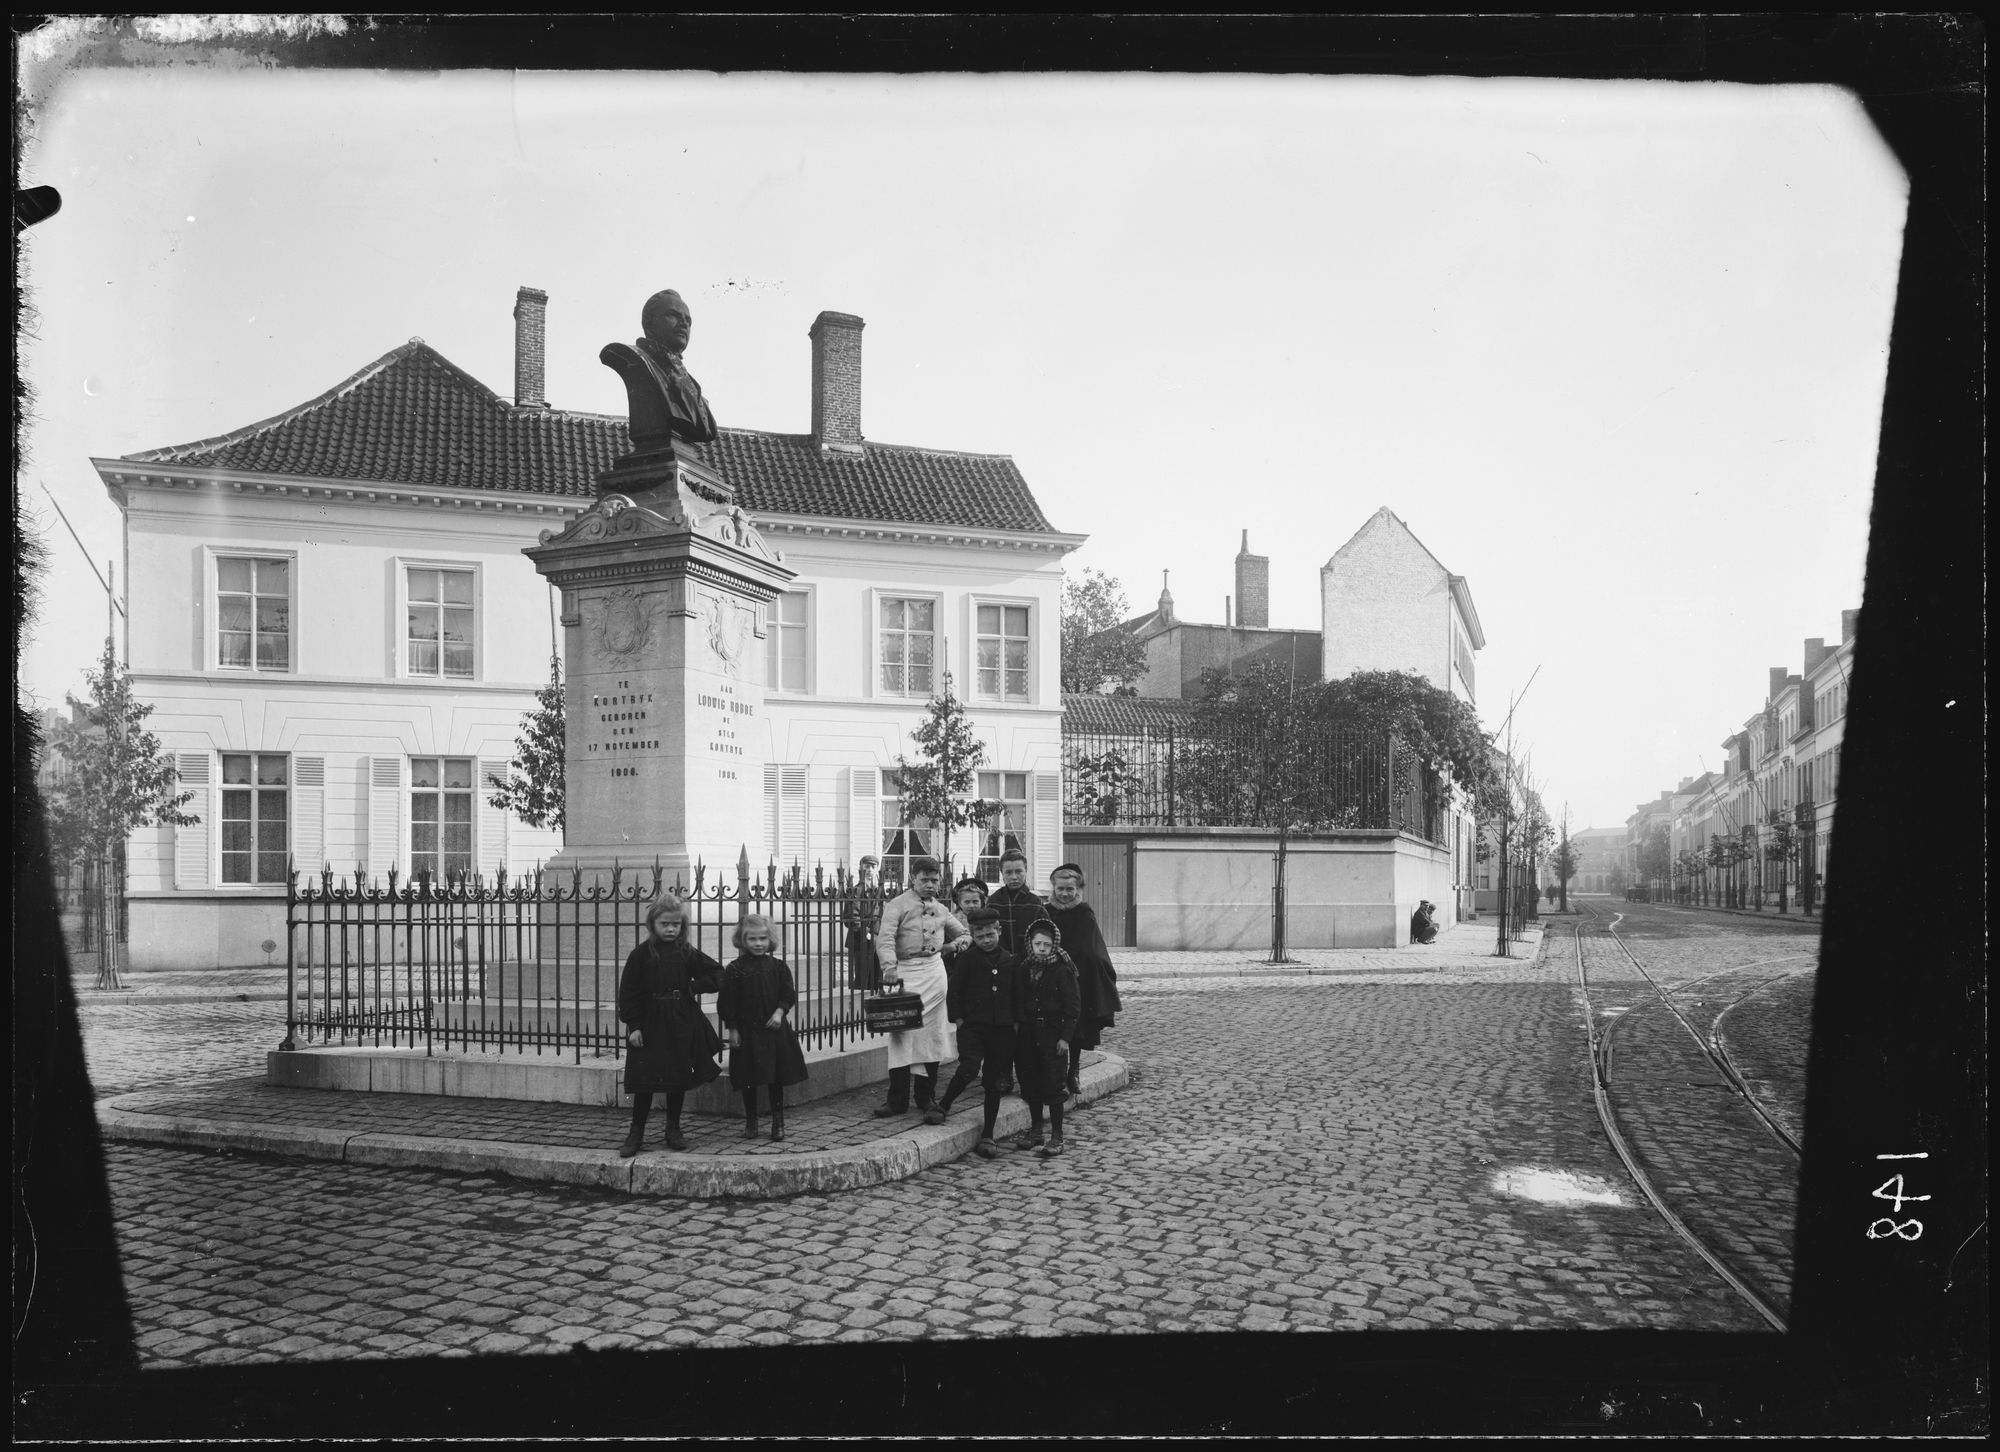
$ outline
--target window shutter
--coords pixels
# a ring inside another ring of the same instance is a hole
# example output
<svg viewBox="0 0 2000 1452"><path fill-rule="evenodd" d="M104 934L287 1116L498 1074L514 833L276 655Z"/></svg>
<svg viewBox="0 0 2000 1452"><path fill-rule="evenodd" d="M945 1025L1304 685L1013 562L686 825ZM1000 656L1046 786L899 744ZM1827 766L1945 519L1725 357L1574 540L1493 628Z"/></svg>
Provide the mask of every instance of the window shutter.
<svg viewBox="0 0 2000 1452"><path fill-rule="evenodd" d="M881 810L879 795L879 772L874 767L855 767L850 769L850 807L848 849L848 866L858 873L860 858L871 855L879 857L882 847Z"/></svg>
<svg viewBox="0 0 2000 1452"><path fill-rule="evenodd" d="M807 767L801 763L780 766L780 801L779 806L778 861L782 868L796 863L804 865L808 850L807 817Z"/></svg>
<svg viewBox="0 0 2000 1452"><path fill-rule="evenodd" d="M402 838L402 757L362 758L369 782L367 822L368 868L371 877L384 877L399 861Z"/></svg>
<svg viewBox="0 0 2000 1452"><path fill-rule="evenodd" d="M327 865L325 845L325 757L299 756L293 760L293 859L295 868L302 882L316 878Z"/></svg>
<svg viewBox="0 0 2000 1452"><path fill-rule="evenodd" d="M771 860L783 871L796 863L804 866L807 850L807 768L803 765L766 764L764 779L764 802L765 848Z"/></svg>
<svg viewBox="0 0 2000 1452"><path fill-rule="evenodd" d="M1040 883L1046 882L1047 876L1063 859L1061 806L1062 798L1060 773L1047 772L1033 774L1030 840L1027 848L1031 861L1030 881Z"/></svg>
<svg viewBox="0 0 2000 1452"><path fill-rule="evenodd" d="M182 788L195 794L184 810L200 819L196 824L175 827L174 882L177 889L210 887L212 883L210 856L211 826L215 815L212 790L211 755L206 751L177 753L177 774Z"/></svg>
<svg viewBox="0 0 2000 1452"><path fill-rule="evenodd" d="M508 859L509 816L505 811L490 804L489 799L495 790L494 780L507 781L510 767L506 760L482 759L477 762L475 817L476 821L475 860L479 874L491 879Z"/></svg>

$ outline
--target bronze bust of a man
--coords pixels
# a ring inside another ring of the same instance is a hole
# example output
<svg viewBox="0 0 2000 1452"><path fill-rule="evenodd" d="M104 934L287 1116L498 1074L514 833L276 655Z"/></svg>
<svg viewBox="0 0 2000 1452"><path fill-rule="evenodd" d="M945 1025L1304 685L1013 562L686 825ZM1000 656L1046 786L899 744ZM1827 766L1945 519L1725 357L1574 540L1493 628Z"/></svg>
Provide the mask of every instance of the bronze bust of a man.
<svg viewBox="0 0 2000 1452"><path fill-rule="evenodd" d="M671 450L676 442L700 444L716 439L717 427L697 381L687 372L682 356L691 335L691 315L680 294L670 289L654 294L641 312L644 335L631 346L613 342L601 351L600 360L620 374L628 393L628 428L637 454Z"/></svg>

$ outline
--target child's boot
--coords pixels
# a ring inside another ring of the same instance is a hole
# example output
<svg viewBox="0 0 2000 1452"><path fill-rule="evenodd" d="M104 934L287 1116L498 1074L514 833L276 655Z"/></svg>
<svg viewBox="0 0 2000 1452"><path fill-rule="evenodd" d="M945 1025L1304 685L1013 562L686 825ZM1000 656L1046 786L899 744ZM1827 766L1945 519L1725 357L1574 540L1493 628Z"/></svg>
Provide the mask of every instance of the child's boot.
<svg viewBox="0 0 2000 1452"><path fill-rule="evenodd" d="M745 1126L742 1137L746 1139L754 1139L758 1137L758 1123L755 1087L743 1090L743 1099L745 1111Z"/></svg>
<svg viewBox="0 0 2000 1452"><path fill-rule="evenodd" d="M643 1127L635 1124L630 1129L626 1137L618 1149L618 1153L621 1158L630 1158L635 1156L641 1151L643 1140Z"/></svg>
<svg viewBox="0 0 2000 1452"><path fill-rule="evenodd" d="M785 1137L785 1106L782 1098L774 1100L771 1107L771 1121L770 1138L772 1142L781 1142Z"/></svg>
<svg viewBox="0 0 2000 1452"><path fill-rule="evenodd" d="M663 1136L663 1142L668 1149L675 1151L685 1151L688 1145L681 1131L680 1121L683 1102L683 1093L673 1093L668 1096L667 1123Z"/></svg>

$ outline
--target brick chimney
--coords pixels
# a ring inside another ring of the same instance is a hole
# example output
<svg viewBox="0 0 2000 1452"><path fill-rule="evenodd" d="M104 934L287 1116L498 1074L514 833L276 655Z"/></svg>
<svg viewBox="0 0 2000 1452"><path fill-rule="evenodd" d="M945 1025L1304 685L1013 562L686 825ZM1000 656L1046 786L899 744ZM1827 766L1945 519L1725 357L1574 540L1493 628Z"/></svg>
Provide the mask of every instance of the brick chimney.
<svg viewBox="0 0 2000 1452"><path fill-rule="evenodd" d="M860 454L863 442L861 427L861 353L863 320L857 316L822 310L809 330L812 347L812 436L823 452Z"/></svg>
<svg viewBox="0 0 2000 1452"><path fill-rule="evenodd" d="M545 389L545 321L547 298L546 291L522 286L518 291L513 315L516 323L515 350L515 404L521 407L546 408Z"/></svg>
<svg viewBox="0 0 2000 1452"><path fill-rule="evenodd" d="M1859 609L1854 610L1843 610L1841 614L1842 628L1842 645L1854 641L1858 621Z"/></svg>
<svg viewBox="0 0 2000 1452"><path fill-rule="evenodd" d="M1775 700L1777 696L1784 688L1787 682L1789 674L1787 668L1781 666L1769 667L1769 687L1767 697L1767 702Z"/></svg>
<svg viewBox="0 0 2000 1452"><path fill-rule="evenodd" d="M1809 678L1813 672L1825 659L1829 653L1823 638L1809 638L1804 641L1804 653L1802 677Z"/></svg>
<svg viewBox="0 0 2000 1452"><path fill-rule="evenodd" d="M1268 628L1268 588L1269 558L1249 553L1246 528L1242 536L1242 542L1235 564L1237 624L1243 627Z"/></svg>

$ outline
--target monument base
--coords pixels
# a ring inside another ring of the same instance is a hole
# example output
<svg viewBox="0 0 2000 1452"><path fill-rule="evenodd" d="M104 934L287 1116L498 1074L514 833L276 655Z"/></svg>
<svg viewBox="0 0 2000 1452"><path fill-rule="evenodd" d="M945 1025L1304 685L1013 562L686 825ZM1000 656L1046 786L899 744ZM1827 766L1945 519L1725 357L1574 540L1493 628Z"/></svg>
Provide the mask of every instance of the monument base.
<svg viewBox="0 0 2000 1452"><path fill-rule="evenodd" d="M565 1057L553 1050L543 1053L470 1049L428 1052L423 1048L328 1047L268 1051L266 1082L275 1087L433 1095L574 1104L614 1108L631 1104L623 1088L623 1063L618 1057ZM807 1050L808 1079L785 1089L787 1105L805 1103L888 1079L886 1037L850 1042L845 1048ZM726 1074L688 1094L686 1108L706 1115L741 1116L743 1103Z"/></svg>

